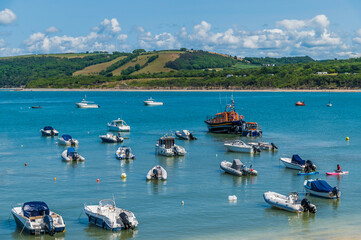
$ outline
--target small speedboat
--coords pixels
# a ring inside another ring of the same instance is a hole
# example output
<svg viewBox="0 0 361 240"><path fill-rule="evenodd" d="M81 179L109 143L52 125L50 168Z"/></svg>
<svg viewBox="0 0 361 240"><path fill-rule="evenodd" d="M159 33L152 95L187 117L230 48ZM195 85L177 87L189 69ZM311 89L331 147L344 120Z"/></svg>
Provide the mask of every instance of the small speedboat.
<svg viewBox="0 0 361 240"><path fill-rule="evenodd" d="M78 140L74 139L69 135L67 134L63 134L61 138L58 138L58 140L59 144L69 146L78 146L79 144Z"/></svg>
<svg viewBox="0 0 361 240"><path fill-rule="evenodd" d="M130 126L126 124L126 122L125 121L120 119L119 117L117 120L113 120L112 122L108 123L108 129L109 131L124 132L129 132L130 130Z"/></svg>
<svg viewBox="0 0 361 240"><path fill-rule="evenodd" d="M143 101L146 106L158 106L163 105L163 102L155 102L154 99L150 98L148 100L144 101Z"/></svg>
<svg viewBox="0 0 361 240"><path fill-rule="evenodd" d="M165 169L159 165L156 166L149 170L148 174L146 175L146 179L149 180L166 180L167 178L167 173Z"/></svg>
<svg viewBox="0 0 361 240"><path fill-rule="evenodd" d="M193 133L188 130L183 130L181 131L176 131L175 134L178 138L185 140L197 140L196 136L195 138L193 134Z"/></svg>
<svg viewBox="0 0 361 240"><path fill-rule="evenodd" d="M115 154L117 159L121 160L126 159L135 159L135 155L132 152L131 148L126 146L123 146L118 148Z"/></svg>
<svg viewBox="0 0 361 240"><path fill-rule="evenodd" d="M124 141L124 138L120 137L120 135L117 135L119 136L112 134L114 133L108 133L105 135L101 135L99 136L103 142L108 143L120 143Z"/></svg>
<svg viewBox="0 0 361 240"><path fill-rule="evenodd" d="M61 155L64 161L85 161L85 158L78 154L76 150L72 147L68 147L68 149L63 151L62 155Z"/></svg>
<svg viewBox="0 0 361 240"><path fill-rule="evenodd" d="M59 132L52 127L50 126L45 126L44 128L39 131L41 132L43 136L58 136Z"/></svg>
<svg viewBox="0 0 361 240"><path fill-rule="evenodd" d="M253 153L260 152L260 148L256 146L251 146L240 140L234 140L236 141L228 142L224 143L224 145L227 149L229 151L244 153Z"/></svg>
<svg viewBox="0 0 361 240"><path fill-rule="evenodd" d="M311 172L316 171L316 165L311 162L313 161L308 160L306 161L302 159L299 155L293 155L292 158L280 158L281 162L288 168L296 170L304 171L305 172Z"/></svg>
<svg viewBox="0 0 361 240"><path fill-rule="evenodd" d="M342 171L338 172L336 171L334 172L326 172L326 175L331 175L329 176L336 175L344 175L350 173L347 171Z"/></svg>
<svg viewBox="0 0 361 240"><path fill-rule="evenodd" d="M304 183L304 187L306 191L312 195L326 198L335 199L340 197L341 195L341 191L336 187L331 187L326 181L317 179L318 180L309 179L311 180L305 180Z"/></svg>
<svg viewBox="0 0 361 240"><path fill-rule="evenodd" d="M31 202L26 202L21 206L12 208L11 212L14 218L16 223L20 229L24 230L31 234L37 235L44 234L48 234L52 236L58 232L65 232L65 224L62 217L54 212L50 211L46 203L39 201L35 201Z"/></svg>
<svg viewBox="0 0 361 240"><path fill-rule="evenodd" d="M233 163L226 161L222 161L219 167L227 173L237 176L243 176L256 175L259 173L251 167L253 166L251 164L250 168L246 167L239 159L235 159L234 158Z"/></svg>
<svg viewBox="0 0 361 240"><path fill-rule="evenodd" d="M98 205L88 205L84 204L84 211L88 217L90 223L94 224L105 229L115 231L119 230L132 229L137 228L138 222L135 216L132 212L116 207L115 202L109 199L105 200L101 200Z"/></svg>
<svg viewBox="0 0 361 240"><path fill-rule="evenodd" d="M31 106L32 109L41 109L43 107L39 105L37 106Z"/></svg>
<svg viewBox="0 0 361 240"><path fill-rule="evenodd" d="M312 205L309 200L305 198L301 201L299 198L298 194L296 192L292 192L287 196L279 194L279 193L269 191L263 194L263 195L265 202L276 208L277 208L292 212L306 212L308 211L312 213L316 213L317 211L316 207L313 203Z"/></svg>
<svg viewBox="0 0 361 240"><path fill-rule="evenodd" d="M305 106L305 105L304 101L299 101L295 103L295 106Z"/></svg>
<svg viewBox="0 0 361 240"><path fill-rule="evenodd" d="M248 145L257 147L258 148L262 150L275 151L279 150L278 149L278 148L274 143L260 142L251 142L247 143Z"/></svg>
<svg viewBox="0 0 361 240"><path fill-rule="evenodd" d="M165 135L159 139L155 146L155 150L156 154L166 156L182 156L186 154L186 150L182 147L175 144L175 140L174 136L170 135Z"/></svg>
<svg viewBox="0 0 361 240"><path fill-rule="evenodd" d="M325 106L329 107L332 107L332 104L329 100L329 103Z"/></svg>
<svg viewBox="0 0 361 240"><path fill-rule="evenodd" d="M95 102L86 101L85 97L81 102L77 103L75 103L78 108L97 108L101 107L99 105L94 103Z"/></svg>

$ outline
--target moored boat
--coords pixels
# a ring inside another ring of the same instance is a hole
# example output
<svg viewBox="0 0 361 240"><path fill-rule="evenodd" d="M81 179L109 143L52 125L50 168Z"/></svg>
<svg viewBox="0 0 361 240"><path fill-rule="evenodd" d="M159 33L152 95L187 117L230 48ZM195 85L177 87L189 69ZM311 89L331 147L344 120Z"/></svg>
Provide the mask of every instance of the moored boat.
<svg viewBox="0 0 361 240"><path fill-rule="evenodd" d="M41 109L43 107L39 105L37 106L31 106L32 109Z"/></svg>
<svg viewBox="0 0 361 240"><path fill-rule="evenodd" d="M149 100L143 101L146 106L158 106L163 105L163 102L159 102L153 101L155 100L151 98L147 99Z"/></svg>
<svg viewBox="0 0 361 240"><path fill-rule="evenodd" d="M84 204L84 211L88 217L90 223L103 228L114 231L128 229L133 229L138 226L138 222L135 216L132 212L116 207L115 202L109 199L105 199L100 201L98 205L88 205Z"/></svg>
<svg viewBox="0 0 361 240"><path fill-rule="evenodd" d="M255 146L261 149L261 150L276 151L278 150L278 148L275 144L271 142L272 143L262 142L248 142L247 144L251 146Z"/></svg>
<svg viewBox="0 0 361 240"><path fill-rule="evenodd" d="M63 134L65 135L61 135L63 136L59 138L58 139L59 144L69 146L78 146L79 144L78 140L74 139L69 135L67 134Z"/></svg>
<svg viewBox="0 0 361 240"><path fill-rule="evenodd" d="M107 124L108 128L109 131L124 132L129 132L130 130L130 126L126 124L127 123L119 118L117 120L113 120L113 121Z"/></svg>
<svg viewBox="0 0 361 240"><path fill-rule="evenodd" d="M124 137L123 139L120 135L115 135L112 133L108 133L105 135L101 135L99 136L102 141L106 143L120 143L124 141Z"/></svg>
<svg viewBox="0 0 361 240"><path fill-rule="evenodd" d="M299 101L295 103L295 106L305 106L305 105L304 101Z"/></svg>
<svg viewBox="0 0 361 240"><path fill-rule="evenodd" d="M64 161L85 161L85 158L79 154L77 152L73 147L68 147L68 149L63 151L62 155L61 155Z"/></svg>
<svg viewBox="0 0 361 240"><path fill-rule="evenodd" d="M263 196L265 201L273 207L281 209L292 212L306 212L308 211L312 213L316 213L317 211L316 207L315 205L310 203L308 199L305 198L301 200L299 200L299 196L296 192L292 192L287 196L274 192L269 191L263 194Z"/></svg>
<svg viewBox="0 0 361 240"><path fill-rule="evenodd" d="M286 167L291 169L298 170L306 172L311 172L316 171L316 165L311 162L313 161L308 160L306 161L302 159L299 155L293 155L292 158L280 158L280 160Z"/></svg>
<svg viewBox="0 0 361 240"><path fill-rule="evenodd" d="M227 173L237 176L245 176L256 175L259 173L251 167L253 166L251 164L250 168L246 167L239 159L235 159L234 158L233 163L226 161L222 161L220 165L220 168Z"/></svg>
<svg viewBox="0 0 361 240"><path fill-rule="evenodd" d="M117 159L121 160L126 159L135 159L135 155L132 152L131 148L126 146L123 146L118 148L115 154Z"/></svg>
<svg viewBox="0 0 361 240"><path fill-rule="evenodd" d="M85 97L81 102L77 103L75 103L78 108L97 108L101 107L99 105L94 103L95 102L86 101Z"/></svg>
<svg viewBox="0 0 361 240"><path fill-rule="evenodd" d="M180 131L176 131L175 134L178 138L185 140L197 140L197 139L193 134L193 133L188 130L184 130Z"/></svg>
<svg viewBox="0 0 361 240"><path fill-rule="evenodd" d="M45 126L44 128L39 131L41 132L43 136L58 136L59 132L57 130L50 126Z"/></svg>
<svg viewBox="0 0 361 240"><path fill-rule="evenodd" d="M53 235L58 232L65 232L65 224L62 217L54 212L49 210L48 206L45 202L37 201L32 202L26 202L21 206L12 208L11 212L14 218L16 223L20 229L24 230L29 233L34 235L45 234Z"/></svg>
<svg viewBox="0 0 361 240"><path fill-rule="evenodd" d="M167 135L165 135L159 139L155 146L155 153L159 155L168 156L182 156L186 154L186 150L182 147L175 144L175 140L174 136L166 134Z"/></svg>
<svg viewBox="0 0 361 240"><path fill-rule="evenodd" d="M320 173L317 171L313 172L299 172L296 174L301 175L315 175Z"/></svg>
<svg viewBox="0 0 361 240"><path fill-rule="evenodd" d="M312 195L321 197L333 199L340 198L341 194L341 191L336 187L331 187L326 181L317 179L315 180L311 179L309 180L305 180L304 183L304 187L306 191Z"/></svg>
<svg viewBox="0 0 361 240"><path fill-rule="evenodd" d="M157 165L150 169L146 176L146 179L149 180L167 180L167 173L165 169L161 166L159 165Z"/></svg>
<svg viewBox="0 0 361 240"><path fill-rule="evenodd" d="M229 151L244 153L255 153L260 152L260 148L255 146L251 146L247 144L240 140L234 140L236 141L229 142L225 142L224 145L227 149Z"/></svg>

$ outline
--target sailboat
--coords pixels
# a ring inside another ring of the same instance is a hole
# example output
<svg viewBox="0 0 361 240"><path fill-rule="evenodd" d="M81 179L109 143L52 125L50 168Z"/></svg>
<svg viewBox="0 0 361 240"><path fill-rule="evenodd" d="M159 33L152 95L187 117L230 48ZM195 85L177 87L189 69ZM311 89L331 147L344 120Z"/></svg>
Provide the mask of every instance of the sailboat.
<svg viewBox="0 0 361 240"><path fill-rule="evenodd" d="M328 107L332 107L332 103L330 101L330 91L329 93L329 102L326 106Z"/></svg>

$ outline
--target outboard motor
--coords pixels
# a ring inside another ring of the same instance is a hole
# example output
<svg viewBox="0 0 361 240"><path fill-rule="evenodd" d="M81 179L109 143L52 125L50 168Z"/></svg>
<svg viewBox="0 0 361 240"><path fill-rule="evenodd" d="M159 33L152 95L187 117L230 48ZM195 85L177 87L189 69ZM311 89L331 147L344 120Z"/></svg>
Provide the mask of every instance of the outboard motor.
<svg viewBox="0 0 361 240"><path fill-rule="evenodd" d="M195 138L193 134L194 133L190 133L189 136L190 140L197 140L196 136Z"/></svg>
<svg viewBox="0 0 361 240"><path fill-rule="evenodd" d="M315 171L316 171L316 167L317 168L315 164L312 164L314 163L310 160L307 160L305 165L310 169L308 170Z"/></svg>
<svg viewBox="0 0 361 240"><path fill-rule="evenodd" d="M261 150L259 146L252 146L253 149L255 153L257 152L261 152Z"/></svg>
<svg viewBox="0 0 361 240"><path fill-rule="evenodd" d="M336 187L334 187L332 191L332 194L338 198L339 196L339 189Z"/></svg>
<svg viewBox="0 0 361 240"><path fill-rule="evenodd" d="M159 178L161 174L159 174L160 170L156 168L154 169L153 170L153 175L155 179L158 179Z"/></svg>
<svg viewBox="0 0 361 240"><path fill-rule="evenodd" d="M55 228L53 223L53 219L50 215L46 215L43 217L43 221L45 225L46 231L50 234L48 235L53 236L55 233Z"/></svg>
<svg viewBox="0 0 361 240"><path fill-rule="evenodd" d="M274 149L278 149L278 147L273 143L271 143L272 148Z"/></svg>
<svg viewBox="0 0 361 240"><path fill-rule="evenodd" d="M75 141L72 139L70 140L71 146L75 146Z"/></svg>
<svg viewBox="0 0 361 240"><path fill-rule="evenodd" d="M54 130L51 130L50 134L52 135L50 136L54 136L55 135Z"/></svg>
<svg viewBox="0 0 361 240"><path fill-rule="evenodd" d="M76 152L74 152L72 156L73 160L78 160L79 158L79 154Z"/></svg>
<svg viewBox="0 0 361 240"><path fill-rule="evenodd" d="M301 206L303 207L304 211L304 212L308 211L312 213L316 213L317 211L317 209L315 205L310 203L310 201L306 198L304 198L301 202Z"/></svg>
<svg viewBox="0 0 361 240"><path fill-rule="evenodd" d="M130 222L129 221L128 215L124 212L123 212L119 214L119 216L121 219L124 225L125 230L126 229L133 228Z"/></svg>
<svg viewBox="0 0 361 240"><path fill-rule="evenodd" d="M175 155L178 155L178 150L176 146L173 147L173 153L174 151Z"/></svg>
<svg viewBox="0 0 361 240"><path fill-rule="evenodd" d="M128 149L125 150L125 155L126 159L128 159L130 155L130 150Z"/></svg>

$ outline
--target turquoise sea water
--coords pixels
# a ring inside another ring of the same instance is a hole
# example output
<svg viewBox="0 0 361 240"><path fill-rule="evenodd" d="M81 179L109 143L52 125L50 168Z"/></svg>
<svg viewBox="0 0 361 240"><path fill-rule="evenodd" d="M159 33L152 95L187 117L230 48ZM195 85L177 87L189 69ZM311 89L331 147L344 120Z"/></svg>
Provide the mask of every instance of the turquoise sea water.
<svg viewBox="0 0 361 240"><path fill-rule="evenodd" d="M46 202L52 210L62 215L66 224L66 233L56 234L56 239L263 239L297 238L338 239L345 236L355 238L360 235L361 159L361 97L360 93L298 93L234 92L234 98L237 110L248 121L255 121L262 125L264 141L273 142L280 148L277 153L263 152L255 156L226 152L222 144L225 140L239 138L233 135L219 135L208 133L204 121L207 116L224 109L227 97L229 102L231 93L203 92L14 92L0 91L0 239L34 239L26 234L20 235L10 212L12 206L27 201L40 200ZM262 194L269 190L285 194L294 191L303 192L304 176L298 176L296 171L285 169L278 158L297 154L316 163L320 172L318 178L326 179L332 186L338 186L342 193L340 201L308 197L317 207L318 211L315 215L306 213L296 214L274 209L264 202ZM88 224L85 214L80 216L84 203L95 204L101 199L114 198L118 207L133 211L139 222L138 230L113 233ZM129 137L123 144L132 147L137 159L133 161L118 161L114 155L118 144L102 144L98 136L107 132L106 123L119 117L123 119L131 126L131 133L122 135ZM157 139L170 130L190 129L199 139L192 142L177 140L178 144L185 147L188 153L185 157L169 158L154 155L154 147ZM87 159L84 163L72 164L63 162L60 155L65 148L56 144L56 138L41 137L39 130L46 125L51 125L62 134L70 134L80 142L78 152ZM222 173L218 166L222 160L231 161L237 157L258 171L258 177L235 177ZM158 163L168 170L168 181L160 183L145 182L145 176L149 169ZM77 109L74 103L81 100L86 95L88 100L102 105L99 109ZM351 174L340 177L326 177L325 172L335 169L338 162L344 170L349 170ZM164 102L164 106L146 107L142 101L150 97ZM228 195L237 195L237 203L228 203ZM306 107L295 107L294 103L299 100L305 100ZM128 176L125 182L119 177L123 171ZM331 108L325 107L330 97L333 104ZM43 109L30 109L35 105L41 105ZM36 239L54 239L47 235ZM222 98L222 108L220 104L220 94ZM348 135L350 142L344 141Z"/></svg>

